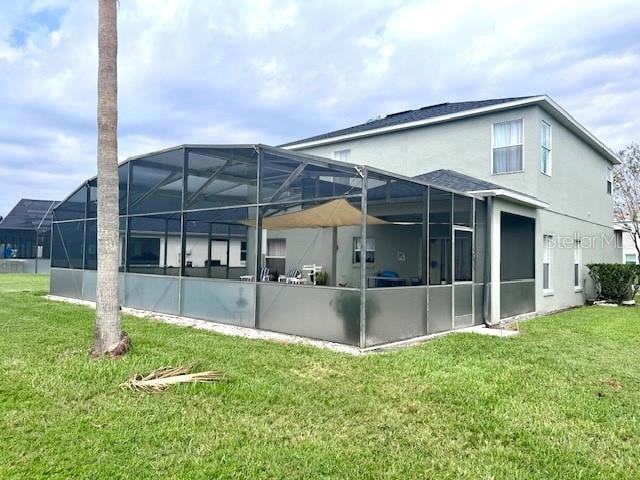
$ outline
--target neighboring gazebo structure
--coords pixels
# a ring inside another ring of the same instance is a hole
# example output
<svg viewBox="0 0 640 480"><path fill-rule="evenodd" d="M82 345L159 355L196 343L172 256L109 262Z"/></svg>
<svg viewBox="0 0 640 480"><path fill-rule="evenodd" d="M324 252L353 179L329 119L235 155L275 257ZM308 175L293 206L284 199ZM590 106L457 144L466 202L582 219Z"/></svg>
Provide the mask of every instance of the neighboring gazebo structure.
<svg viewBox="0 0 640 480"><path fill-rule="evenodd" d="M21 259L50 258L50 243L52 216L53 209L60 202L47 200L21 199L4 219L0 223L0 258L17 258Z"/></svg>
<svg viewBox="0 0 640 480"><path fill-rule="evenodd" d="M21 199L5 218L0 221L0 271L36 273L46 273L49 269L50 246L53 209L59 202L47 200Z"/></svg>

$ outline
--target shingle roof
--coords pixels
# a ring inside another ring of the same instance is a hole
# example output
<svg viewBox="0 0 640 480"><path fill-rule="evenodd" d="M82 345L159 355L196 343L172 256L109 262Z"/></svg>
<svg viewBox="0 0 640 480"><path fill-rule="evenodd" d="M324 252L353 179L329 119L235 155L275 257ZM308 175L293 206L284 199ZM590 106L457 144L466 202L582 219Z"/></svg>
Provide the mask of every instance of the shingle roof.
<svg viewBox="0 0 640 480"><path fill-rule="evenodd" d="M440 116L458 113L466 111L533 97L527 96L525 97L517 97L448 103L444 103L428 106L413 110L409 110L390 114L383 118L370 121L354 126L318 135L280 145L280 147L283 147L345 135L363 132L370 130L412 122Z"/></svg>
<svg viewBox="0 0 640 480"><path fill-rule="evenodd" d="M441 187L460 192L477 192L491 190L498 190L515 194L522 198L528 199L535 202L541 202L536 197L480 179L452 170L444 169L440 169L413 177L424 181L436 187Z"/></svg>
<svg viewBox="0 0 640 480"><path fill-rule="evenodd" d="M6 217L0 223L0 229L29 229L34 230L38 228L46 230L50 228L52 216L52 209L60 202L49 200L21 199Z"/></svg>
<svg viewBox="0 0 640 480"><path fill-rule="evenodd" d="M501 189L507 190L502 186L460 173L456 171L445 169L434 170L414 177L433 185L461 192L466 192Z"/></svg>

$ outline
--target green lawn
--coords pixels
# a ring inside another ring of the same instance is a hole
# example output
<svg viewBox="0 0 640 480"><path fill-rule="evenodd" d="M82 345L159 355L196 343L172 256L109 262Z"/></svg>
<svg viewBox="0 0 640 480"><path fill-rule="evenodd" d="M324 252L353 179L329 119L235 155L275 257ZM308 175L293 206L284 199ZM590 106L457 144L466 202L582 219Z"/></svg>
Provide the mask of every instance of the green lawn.
<svg viewBox="0 0 640 480"><path fill-rule="evenodd" d="M356 357L316 349L229 337L126 317L124 324L134 343L134 351L122 360L91 361L87 355L91 343L93 312L87 308L43 300L46 278L0 274L0 478L243 478L468 478L472 479L561 478L640 478L640 308L583 308L522 323L522 336L506 339L467 334L449 335L419 346L387 353ZM118 385L134 372L193 362L202 369L223 369L229 376L223 383L179 386L163 394L135 394L119 390Z"/></svg>

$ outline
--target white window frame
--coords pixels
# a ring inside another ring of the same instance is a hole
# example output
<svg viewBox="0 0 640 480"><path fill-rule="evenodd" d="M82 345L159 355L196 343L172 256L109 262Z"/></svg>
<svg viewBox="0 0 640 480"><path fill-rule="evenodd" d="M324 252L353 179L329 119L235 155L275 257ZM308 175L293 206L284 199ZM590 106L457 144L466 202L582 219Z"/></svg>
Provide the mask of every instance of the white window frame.
<svg viewBox="0 0 640 480"><path fill-rule="evenodd" d="M517 173L524 173L525 169L525 137L524 139L525 126L524 117L520 117L502 121L494 122L491 126L491 171L492 175L505 175ZM495 147L495 137L494 133L495 125L505 123L514 122L515 121L520 121L522 126L522 143L519 144L509 145L512 146L520 145L522 149L522 169L506 172L495 172L494 163L494 154L495 148L503 148L508 146L498 147Z"/></svg>
<svg viewBox="0 0 640 480"><path fill-rule="evenodd" d="M546 296L553 295L553 287L552 276L551 274L553 261L552 252L551 246L553 237L552 235L543 235L543 294ZM544 266L548 264L548 278L549 280L547 288L544 287Z"/></svg>
<svg viewBox="0 0 640 480"><path fill-rule="evenodd" d="M611 167L607 167L606 189L607 194L609 195L613 195L614 190L613 179L613 168Z"/></svg>
<svg viewBox="0 0 640 480"><path fill-rule="evenodd" d="M625 264L637 264L637 254L635 253L627 254L629 253L625 254Z"/></svg>
<svg viewBox="0 0 640 480"><path fill-rule="evenodd" d="M574 288L577 293L583 290L582 281L582 248L580 239L574 239L574 259L573 266L574 270L573 274L574 278Z"/></svg>
<svg viewBox="0 0 640 480"><path fill-rule="evenodd" d="M241 267L245 267L246 265L246 260L248 252L248 241L246 240L240 240L239 251L239 263ZM243 261L242 256L243 252L245 254L245 258ZM244 245L244 250L243 247L243 243Z"/></svg>
<svg viewBox="0 0 640 480"><path fill-rule="evenodd" d="M540 173L548 176L552 176L552 142L553 144L552 135L552 128L551 124L542 119L541 123L540 144L541 142L540 151ZM547 165L547 171L543 170L542 155L545 150L549 153ZM544 137L543 133L545 125L549 130L549 143L548 147L545 147L544 142Z"/></svg>
<svg viewBox="0 0 640 480"><path fill-rule="evenodd" d="M270 238L272 239L267 239L266 244L266 246L265 259L269 258L278 259L286 259L286 238ZM269 242L282 242L284 245L284 255L273 255L269 254Z"/></svg>
<svg viewBox="0 0 640 480"><path fill-rule="evenodd" d="M339 150L333 151L332 156L333 159L339 161L343 162L350 163L352 158L351 153L351 149L343 149ZM349 157L345 160L346 159L338 158L343 154Z"/></svg>
<svg viewBox="0 0 640 480"><path fill-rule="evenodd" d="M367 237L366 241L365 256L365 262L369 265L375 265L375 238ZM362 259L362 237L353 237L352 264L357 265L361 264L361 261L356 261L356 253L360 251L360 259ZM367 252L373 252L373 262L366 262ZM357 247L358 240L360 243L360 248Z"/></svg>

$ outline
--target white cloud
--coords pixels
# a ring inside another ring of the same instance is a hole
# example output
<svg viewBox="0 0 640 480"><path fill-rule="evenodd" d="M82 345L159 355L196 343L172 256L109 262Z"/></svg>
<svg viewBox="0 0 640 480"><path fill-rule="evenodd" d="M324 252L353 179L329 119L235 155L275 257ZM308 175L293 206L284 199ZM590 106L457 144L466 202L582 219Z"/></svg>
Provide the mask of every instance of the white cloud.
<svg viewBox="0 0 640 480"><path fill-rule="evenodd" d="M502 0L342 2L269 0L238 0L233 2L190 0L138 0L119 3L119 138L120 158L182 143L282 142L355 124L384 113L448 101L542 93L548 93L615 150L638 138L640 120L631 106L640 104L640 3L634 0L590 1L569 0L544 4ZM75 186L95 172L96 46L96 2L67 0L19 0L4 3L0 26L0 214L7 211L21 196L62 198Z"/></svg>

